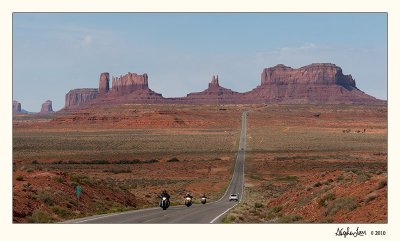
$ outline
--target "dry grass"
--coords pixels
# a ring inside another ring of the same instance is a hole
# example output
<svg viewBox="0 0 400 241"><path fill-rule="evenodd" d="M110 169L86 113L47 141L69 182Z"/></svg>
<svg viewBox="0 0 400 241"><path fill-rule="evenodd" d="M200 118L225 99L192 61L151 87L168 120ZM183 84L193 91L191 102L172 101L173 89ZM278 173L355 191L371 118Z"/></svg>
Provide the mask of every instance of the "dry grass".
<svg viewBox="0 0 400 241"><path fill-rule="evenodd" d="M227 129L223 130L201 130L181 129L179 130L167 129L165 130L108 130L86 131L59 131L55 132L51 130L46 131L42 130L36 132L32 131L27 132L19 131L14 131L13 142L14 160L22 160L30 162L36 160L106 160L159 159L176 157L180 159L207 159L234 154L238 134L238 130Z"/></svg>
<svg viewBox="0 0 400 241"><path fill-rule="evenodd" d="M387 220L387 198L380 194L367 194L374 190L378 191L386 187L385 177L387 170L387 115L386 107L378 106L326 106L300 105L286 106L270 105L250 112L248 118L248 136L246 162L246 198L244 202L230 212L224 222L235 223L242 223L251 222L258 223L315 222L319 223L328 222L381 222ZM371 205L375 208L373 212L369 211L372 207L366 205ZM342 130L351 130L345 134ZM318 118L313 113L319 113Z"/></svg>
<svg viewBox="0 0 400 241"><path fill-rule="evenodd" d="M241 107L201 106L182 106L178 108L170 106L161 106L125 105L113 108L98 110L83 110L78 113L57 114L55 121L48 118L43 119L34 116L16 117L13 128L13 167L16 176L30 168L29 180L36 189L47 185L48 180L30 179L35 176L52 175L49 180L68 189L72 195L77 184L85 185L91 188L99 185L110 191L89 201L79 214L71 214L65 211L77 208L76 202L59 202L52 192L39 191L40 195L20 193L23 188L14 187L14 197L19 200L14 205L14 213L22 213L33 199L46 207L38 214L47 213L55 220L61 220L91 214L119 211L126 209L122 199L107 201L112 190L118 193L130 193L136 197L135 208L158 206L158 193L166 188L171 195L173 204L181 204L183 193L190 192L196 197L205 192L210 200L217 200L224 192L230 180L238 143ZM18 214L14 217L16 222L27 221L29 214ZM176 126L176 120L184 121L184 125ZM28 218L32 221L46 220L38 218ZM105 118L104 122L98 121Z"/></svg>
<svg viewBox="0 0 400 241"><path fill-rule="evenodd" d="M138 200L137 207L148 207L158 205L156 196L162 189L168 189L175 198L189 190L196 195L206 191L211 201L219 198L229 181L237 148L241 113L245 109L252 109L248 117L248 137L246 159L246 178L245 201L229 212L223 221L229 223L345 222L384 222L387 218L387 159L387 108L383 106L325 106L303 105L235 106L176 106L124 105L117 108L105 108L101 110L83 110L78 114L59 114L54 122L48 117L36 121L31 117L14 121L13 136L13 151L15 176L29 173L21 170L30 169L29 176L49 172L53 173L66 172L72 180L54 177L53 182L73 188L78 182L95 187L98 182L105 188L134 193ZM71 217L53 196L52 210L37 211L30 219L45 222ZM109 202L105 199L96 199L86 204L91 213L99 213L122 210L125 206L119 201ZM36 198L38 202L48 202L44 195ZM66 204L75 208L76 204L72 201ZM367 195L374 191L378 194L371 197ZM172 203L180 203L179 198ZM43 213L52 213L46 217ZM366 129L365 133L357 131Z"/></svg>

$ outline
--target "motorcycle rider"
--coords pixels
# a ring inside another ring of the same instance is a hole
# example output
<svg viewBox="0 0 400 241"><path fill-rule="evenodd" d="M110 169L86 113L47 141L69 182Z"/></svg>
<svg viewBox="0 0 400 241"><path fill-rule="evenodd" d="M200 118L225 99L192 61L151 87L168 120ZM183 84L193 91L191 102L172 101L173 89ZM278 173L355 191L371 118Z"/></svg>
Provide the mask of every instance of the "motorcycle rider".
<svg viewBox="0 0 400 241"><path fill-rule="evenodd" d="M201 197L201 203L204 204L206 203L206 199L207 199L206 195L203 193Z"/></svg>
<svg viewBox="0 0 400 241"><path fill-rule="evenodd" d="M163 190L161 194L160 195L161 200L164 196L167 200L167 206L171 205L170 204L170 200L169 202L170 196L167 192L166 190Z"/></svg>
<svg viewBox="0 0 400 241"><path fill-rule="evenodd" d="M192 203L192 198L193 198L191 194L190 193L186 193L185 197L184 195L185 201L185 205L189 207Z"/></svg>
<svg viewBox="0 0 400 241"><path fill-rule="evenodd" d="M163 190L161 194L160 195L161 198L164 197L168 198L166 199L169 200L170 199L170 195L168 194L166 190Z"/></svg>

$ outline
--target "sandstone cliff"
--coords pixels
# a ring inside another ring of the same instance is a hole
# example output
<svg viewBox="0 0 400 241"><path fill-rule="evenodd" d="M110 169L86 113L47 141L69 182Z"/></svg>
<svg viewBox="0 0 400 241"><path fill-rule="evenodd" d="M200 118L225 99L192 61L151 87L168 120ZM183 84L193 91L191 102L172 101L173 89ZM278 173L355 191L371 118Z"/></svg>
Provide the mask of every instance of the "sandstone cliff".
<svg viewBox="0 0 400 241"><path fill-rule="evenodd" d="M209 89L214 89L220 87L218 77L218 75L214 76L214 74L211 81L209 84Z"/></svg>
<svg viewBox="0 0 400 241"><path fill-rule="evenodd" d="M328 104L336 104L343 103L347 104L356 103L372 103L383 102L373 97L366 94L358 89L354 80L351 75L344 75L341 68L333 64L328 63L326 64L313 64L302 67L298 69L294 69L280 64L274 67L264 69L261 75L261 85L249 92L245 93L244 99L248 102L275 103L305 103Z"/></svg>
<svg viewBox="0 0 400 241"><path fill-rule="evenodd" d="M12 107L12 112L15 114L23 113L21 111L21 103L17 102L19 101L13 100Z"/></svg>
<svg viewBox="0 0 400 241"><path fill-rule="evenodd" d="M131 93L137 90L144 90L148 89L148 77L146 73L142 74L144 75L139 75L135 73L131 73L129 72L128 74L118 77L113 77L112 82L112 90L113 94L118 95L123 95Z"/></svg>
<svg viewBox="0 0 400 241"><path fill-rule="evenodd" d="M189 93L186 98L179 100L182 102L193 104L227 104L231 103L234 104L239 102L242 94L223 87L219 85L219 81L218 76L213 76L211 81L208 86L209 86L205 91L199 92Z"/></svg>
<svg viewBox="0 0 400 241"><path fill-rule="evenodd" d="M99 95L103 95L109 92L109 73L105 72L106 73L101 73L99 83Z"/></svg>
<svg viewBox="0 0 400 241"><path fill-rule="evenodd" d="M94 88L84 88L80 89L75 89L71 90L66 94L65 99L65 107L73 107L80 106L96 98L98 94L98 89Z"/></svg>
<svg viewBox="0 0 400 241"><path fill-rule="evenodd" d="M50 113L54 112L52 108L52 101L50 100L48 100L46 101L42 104L40 113Z"/></svg>
<svg viewBox="0 0 400 241"><path fill-rule="evenodd" d="M356 87L355 82L351 75L343 75L341 68L333 64L328 63L326 64L313 64L302 67L298 69L294 69L290 67L280 64L274 67L264 69L261 75L261 85L277 84L286 85L290 84L327 85L340 85L346 88Z"/></svg>
<svg viewBox="0 0 400 241"><path fill-rule="evenodd" d="M200 92L189 93L186 97L170 98L163 98L161 94L155 92L148 87L148 77L146 73L141 75L134 73L130 73L112 78L112 88L109 90L109 73L101 73L99 83L99 89L78 89L72 90L66 95L65 102L65 107L79 108L87 103L91 105L124 104L128 103L147 104L249 104L272 103L291 103L296 104L303 103L326 104L385 104L385 101L379 100L363 92L356 87L356 83L351 75L344 75L342 69L334 64L328 63L320 63L309 65L296 69L280 64L274 67L266 68L261 72L261 84L252 90L244 93L239 93L220 86L218 76L213 76L210 83L208 84L208 88Z"/></svg>

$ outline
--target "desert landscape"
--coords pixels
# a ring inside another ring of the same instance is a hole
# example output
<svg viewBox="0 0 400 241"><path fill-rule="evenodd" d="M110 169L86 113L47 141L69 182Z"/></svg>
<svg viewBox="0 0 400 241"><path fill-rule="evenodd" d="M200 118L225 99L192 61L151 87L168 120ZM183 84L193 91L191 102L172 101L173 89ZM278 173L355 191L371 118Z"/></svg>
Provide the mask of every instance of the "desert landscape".
<svg viewBox="0 0 400 241"><path fill-rule="evenodd" d="M100 109L85 109L82 113L78 112L62 114L54 114L54 117L39 115L19 115L14 118L14 168L13 172L14 180L13 192L14 198L14 222L53 222L90 215L126 210L157 206L159 193L166 188L171 195L173 205L180 204L186 191L198 197L205 192L210 200L217 200L229 183L236 153L241 110L246 107L226 106L183 106L179 107L167 105L124 105L120 107ZM75 189L78 183L82 186L82 196L78 207ZM93 121L95 115L98 121Z"/></svg>
<svg viewBox="0 0 400 241"><path fill-rule="evenodd" d="M381 223L387 223L387 106L334 105L330 106L302 105L272 105L259 108L249 113L248 147L245 171L245 202L230 212L223 221L227 223Z"/></svg>
<svg viewBox="0 0 400 241"><path fill-rule="evenodd" d="M99 89L74 89L66 94L65 107L58 112L53 112L50 99L44 103L40 113L22 113L21 104L15 101L13 107L13 221L39 223L59 222L93 215L154 207L158 206L158 195L163 190L169 190L172 205L181 205L185 194L189 191L195 197L194 202L199 204L199 196L205 193L211 202L219 200L225 192L233 175L238 147L242 113L247 112L247 145L244 172L244 196L241 202L227 213L222 223L387 223L387 104L359 90L351 75L343 75L341 68L333 64L312 64L298 69L280 65L262 70L260 85L247 93L240 93L221 87L217 76L213 76L206 90L178 98L165 98L148 88L148 76L131 73L120 77L113 77L112 88L109 87L110 78L108 73L100 73ZM76 191L78 184L82 190L79 199Z"/></svg>
<svg viewBox="0 0 400 241"><path fill-rule="evenodd" d="M304 222L366 223L387 222L387 109L385 105L284 105L280 104L226 105L167 105L124 104L99 108L86 108L78 111L40 115L18 115L14 116L13 143L13 222L57 222L92 215L158 206L158 193L165 189L171 193L173 205L182 204L182 196L189 191L197 198L205 192L211 201L218 200L229 183L234 163L238 142L241 112L248 110L248 141L246 153L244 202L230 211L223 221L227 223ZM79 183L82 189L79 206L75 190Z"/></svg>

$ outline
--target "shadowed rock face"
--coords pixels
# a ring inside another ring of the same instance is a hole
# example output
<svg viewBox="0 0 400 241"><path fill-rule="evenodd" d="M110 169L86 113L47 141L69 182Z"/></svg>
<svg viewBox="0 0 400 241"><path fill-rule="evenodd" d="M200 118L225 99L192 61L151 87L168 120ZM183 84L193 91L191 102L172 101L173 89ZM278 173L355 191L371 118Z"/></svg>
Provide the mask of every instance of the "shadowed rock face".
<svg viewBox="0 0 400 241"><path fill-rule="evenodd" d="M75 89L71 90L66 94L65 99L65 107L80 106L94 99L98 96L98 89L94 88L84 88L82 89Z"/></svg>
<svg viewBox="0 0 400 241"><path fill-rule="evenodd" d="M101 73L99 83L99 94L102 95L103 95L109 92L109 73L105 72L106 73Z"/></svg>
<svg viewBox="0 0 400 241"><path fill-rule="evenodd" d="M40 113L50 113L54 112L52 108L52 101L50 100L48 100L46 101L42 104Z"/></svg>
<svg viewBox="0 0 400 241"><path fill-rule="evenodd" d="M19 101L13 100L12 109L13 113L21 113L21 103L17 102Z"/></svg>
<svg viewBox="0 0 400 241"><path fill-rule="evenodd" d="M209 84L209 89L214 89L220 87L219 84L218 75L214 76L214 74L211 81Z"/></svg>

